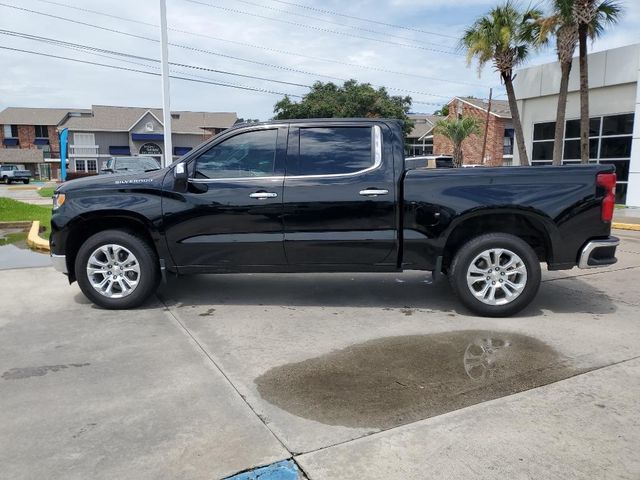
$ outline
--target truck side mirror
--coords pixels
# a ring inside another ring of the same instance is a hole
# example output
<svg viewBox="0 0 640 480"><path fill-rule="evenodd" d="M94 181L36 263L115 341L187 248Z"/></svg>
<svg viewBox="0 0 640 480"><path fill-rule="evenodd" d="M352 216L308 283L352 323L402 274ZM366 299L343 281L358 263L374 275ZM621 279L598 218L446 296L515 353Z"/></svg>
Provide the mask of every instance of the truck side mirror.
<svg viewBox="0 0 640 480"><path fill-rule="evenodd" d="M175 165L174 172L174 188L178 191L186 191L187 184L188 178L188 174L186 166L184 162L181 162Z"/></svg>

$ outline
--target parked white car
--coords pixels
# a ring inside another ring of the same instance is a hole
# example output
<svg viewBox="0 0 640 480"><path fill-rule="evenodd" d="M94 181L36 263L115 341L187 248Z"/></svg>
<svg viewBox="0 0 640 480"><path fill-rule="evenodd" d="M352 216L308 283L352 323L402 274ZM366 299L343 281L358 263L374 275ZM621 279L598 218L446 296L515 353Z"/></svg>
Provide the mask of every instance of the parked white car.
<svg viewBox="0 0 640 480"><path fill-rule="evenodd" d="M2 179L3 183L10 184L14 182L22 182L25 184L29 184L31 177L31 172L25 169L24 165L9 164L0 166L0 179Z"/></svg>

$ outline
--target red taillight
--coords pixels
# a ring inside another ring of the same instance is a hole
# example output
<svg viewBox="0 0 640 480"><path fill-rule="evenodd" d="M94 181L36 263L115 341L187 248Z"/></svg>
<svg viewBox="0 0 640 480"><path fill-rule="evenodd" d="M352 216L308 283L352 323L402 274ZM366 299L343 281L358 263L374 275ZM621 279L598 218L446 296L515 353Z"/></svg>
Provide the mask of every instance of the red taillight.
<svg viewBox="0 0 640 480"><path fill-rule="evenodd" d="M605 222L612 222L615 205L615 197L616 175L615 173L602 173L597 175L597 185L605 189L605 195L602 201L601 210L601 219Z"/></svg>

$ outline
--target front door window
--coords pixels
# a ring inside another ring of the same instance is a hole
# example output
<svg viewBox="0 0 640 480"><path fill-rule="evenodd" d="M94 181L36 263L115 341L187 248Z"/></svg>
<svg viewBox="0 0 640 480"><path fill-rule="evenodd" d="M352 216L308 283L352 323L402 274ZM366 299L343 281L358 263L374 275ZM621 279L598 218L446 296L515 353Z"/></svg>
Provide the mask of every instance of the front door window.
<svg viewBox="0 0 640 480"><path fill-rule="evenodd" d="M208 179L266 177L274 175L277 134L277 129L270 129L245 132L230 138L216 145L198 157L196 162L195 179Z"/></svg>

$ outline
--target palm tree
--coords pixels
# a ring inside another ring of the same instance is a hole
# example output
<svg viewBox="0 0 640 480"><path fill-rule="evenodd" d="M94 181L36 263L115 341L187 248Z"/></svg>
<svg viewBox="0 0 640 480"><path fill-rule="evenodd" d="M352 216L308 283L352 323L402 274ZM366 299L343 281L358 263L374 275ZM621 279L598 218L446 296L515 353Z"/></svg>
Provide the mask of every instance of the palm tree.
<svg viewBox="0 0 640 480"><path fill-rule="evenodd" d="M477 118L471 117L464 117L459 119L455 118L453 119L449 118L438 121L435 127L435 131L449 139L453 145L453 167L462 167L464 158L462 144L466 138L473 134L480 134L480 122Z"/></svg>
<svg viewBox="0 0 640 480"><path fill-rule="evenodd" d="M513 122L521 165L529 165L528 156L526 152L521 122L518 109L513 86L513 69L524 62L530 50L532 45L538 45L537 39L541 26L539 21L542 17L542 12L535 8L528 8L524 11L520 11L515 3L509 0L507 2L490 10L489 13L479 18L464 32L461 42L461 47L467 50L467 60L469 64L474 57L478 57L479 72L487 62L491 61L500 75L506 89Z"/></svg>
<svg viewBox="0 0 640 480"><path fill-rule="evenodd" d="M551 0L552 12L549 17L542 19L539 43L546 43L550 34L555 34L556 40L556 50L561 71L560 86L557 108L554 140L553 165L562 165L564 130L569 79L573 56L578 40L578 28L573 15L573 7L575 0Z"/></svg>
<svg viewBox="0 0 640 480"><path fill-rule="evenodd" d="M617 23L622 13L622 5L615 0L574 0L573 5L573 16L578 29L580 77L580 133L581 163L588 163L589 159L589 97L588 74L587 41L589 37L593 40L602 34L606 25Z"/></svg>

